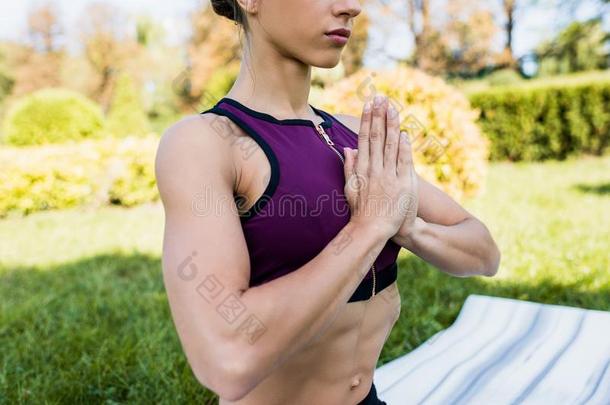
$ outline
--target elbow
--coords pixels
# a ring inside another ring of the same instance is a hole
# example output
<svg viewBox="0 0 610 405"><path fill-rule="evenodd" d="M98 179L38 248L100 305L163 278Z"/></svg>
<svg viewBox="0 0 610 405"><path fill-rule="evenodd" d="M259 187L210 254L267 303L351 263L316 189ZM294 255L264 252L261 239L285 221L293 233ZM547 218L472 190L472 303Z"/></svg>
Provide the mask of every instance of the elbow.
<svg viewBox="0 0 610 405"><path fill-rule="evenodd" d="M495 244L493 246L492 253L489 255L485 265L482 270L481 274L487 277L492 277L496 275L499 268L501 258L501 254L499 250Z"/></svg>
<svg viewBox="0 0 610 405"><path fill-rule="evenodd" d="M233 351L231 356L223 358L219 358L215 366L210 366L202 365L197 368L193 367L193 371L198 382L215 393L221 398L231 402L243 399L259 382L256 371L251 365L252 363L246 354L247 350Z"/></svg>

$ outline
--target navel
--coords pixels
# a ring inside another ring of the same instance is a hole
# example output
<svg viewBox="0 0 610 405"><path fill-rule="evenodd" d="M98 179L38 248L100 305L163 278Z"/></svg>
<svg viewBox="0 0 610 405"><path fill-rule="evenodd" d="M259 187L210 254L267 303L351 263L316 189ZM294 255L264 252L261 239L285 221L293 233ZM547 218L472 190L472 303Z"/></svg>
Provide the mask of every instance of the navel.
<svg viewBox="0 0 610 405"><path fill-rule="evenodd" d="M355 375L352 380L350 389L352 390L356 388L360 385L361 379L360 375Z"/></svg>

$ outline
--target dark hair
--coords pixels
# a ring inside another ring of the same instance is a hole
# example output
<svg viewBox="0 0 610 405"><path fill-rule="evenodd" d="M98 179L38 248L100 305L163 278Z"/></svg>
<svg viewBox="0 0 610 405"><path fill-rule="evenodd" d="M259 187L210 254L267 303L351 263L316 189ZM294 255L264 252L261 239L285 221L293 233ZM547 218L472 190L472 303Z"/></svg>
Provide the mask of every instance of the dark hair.
<svg viewBox="0 0 610 405"><path fill-rule="evenodd" d="M214 10L218 15L223 16L245 27L246 26L243 11L239 5L238 5L236 0L211 0L211 3Z"/></svg>

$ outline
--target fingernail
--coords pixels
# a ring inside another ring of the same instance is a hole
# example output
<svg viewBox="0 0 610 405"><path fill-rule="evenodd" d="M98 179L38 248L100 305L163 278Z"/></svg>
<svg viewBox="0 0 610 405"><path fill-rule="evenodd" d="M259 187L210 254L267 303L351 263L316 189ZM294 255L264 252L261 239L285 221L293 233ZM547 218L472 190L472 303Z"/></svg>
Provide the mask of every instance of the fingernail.
<svg viewBox="0 0 610 405"><path fill-rule="evenodd" d="M380 95L376 95L374 99L374 105L376 106L380 106L382 102L383 98L384 97Z"/></svg>
<svg viewBox="0 0 610 405"><path fill-rule="evenodd" d="M367 101L364 106L364 112L370 112L371 108L371 104L370 101Z"/></svg>

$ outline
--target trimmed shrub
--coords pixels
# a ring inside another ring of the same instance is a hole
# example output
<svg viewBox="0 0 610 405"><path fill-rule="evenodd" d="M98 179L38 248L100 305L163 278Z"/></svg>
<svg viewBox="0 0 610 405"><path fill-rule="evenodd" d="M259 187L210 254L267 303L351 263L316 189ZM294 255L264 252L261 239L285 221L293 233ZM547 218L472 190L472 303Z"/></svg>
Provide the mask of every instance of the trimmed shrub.
<svg viewBox="0 0 610 405"><path fill-rule="evenodd" d="M492 143L490 156L491 160L534 161L549 159L564 159L571 155L586 153L598 155L605 153L610 141L610 80L590 83L577 83L570 85L550 84L543 86L508 87L471 94L470 99L474 106L481 110L480 124Z"/></svg>
<svg viewBox="0 0 610 405"><path fill-rule="evenodd" d="M4 121L3 136L3 142L15 146L38 145L53 143L60 143L101 137L103 127L103 115L100 107L90 100L80 94L73 91L59 88L46 88L33 93L21 99L10 108Z"/></svg>
<svg viewBox="0 0 610 405"><path fill-rule="evenodd" d="M159 199L154 170L154 159L159 140L157 136L151 136L144 139L127 138L116 147L110 144L105 144L107 155L111 156L106 167L112 167L117 175L113 177L111 182L105 194L105 202L128 207L147 202L153 202Z"/></svg>
<svg viewBox="0 0 610 405"><path fill-rule="evenodd" d="M379 71L363 69L325 90L321 105L323 109L336 114L342 113L360 117L364 101L374 93L381 93L387 96L400 113L401 127L408 133L412 143L414 162L418 173L428 181L434 183L454 198L458 199L474 195L482 189L487 168L488 150L488 141L481 133L476 123L478 113L470 107L469 101L462 93L445 83L442 79L430 76L416 69L402 66L391 70Z"/></svg>
<svg viewBox="0 0 610 405"><path fill-rule="evenodd" d="M154 158L159 139L155 134L143 137L107 138L96 140L88 140L72 144L29 147L8 147L0 148L0 217L12 214L27 214L41 210L69 208L81 205L91 205L114 204L130 206L159 200L154 173Z"/></svg>

